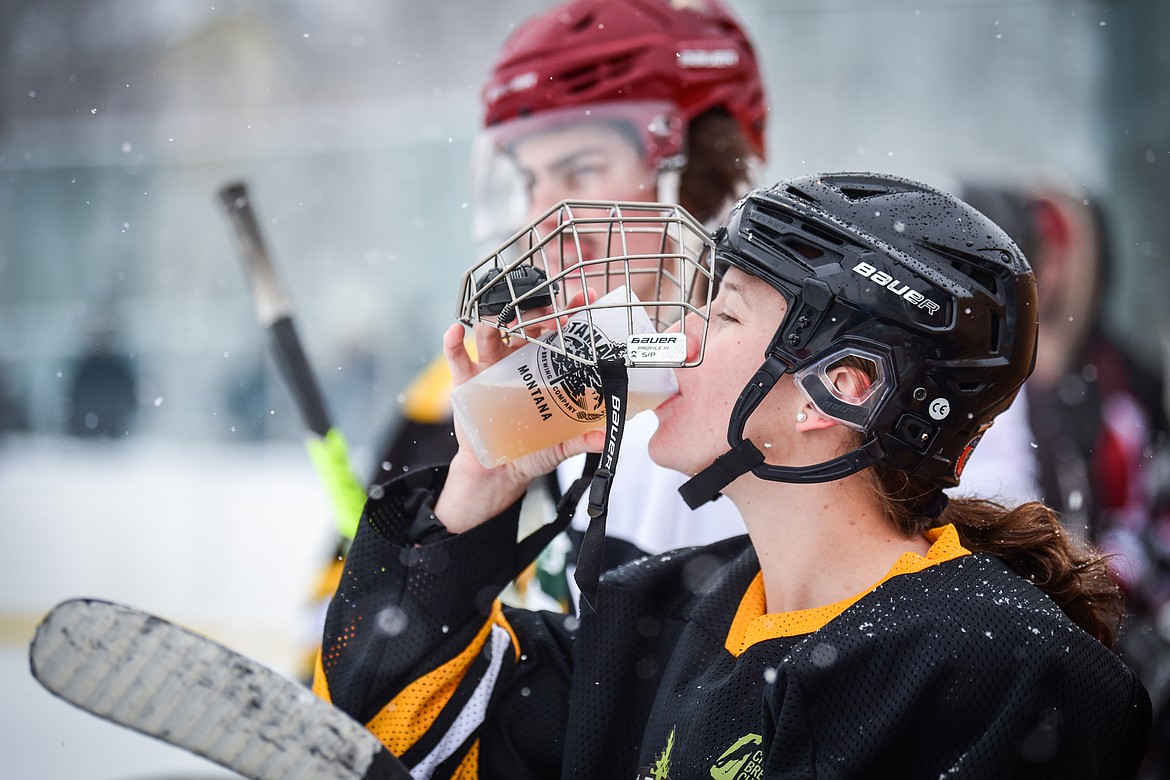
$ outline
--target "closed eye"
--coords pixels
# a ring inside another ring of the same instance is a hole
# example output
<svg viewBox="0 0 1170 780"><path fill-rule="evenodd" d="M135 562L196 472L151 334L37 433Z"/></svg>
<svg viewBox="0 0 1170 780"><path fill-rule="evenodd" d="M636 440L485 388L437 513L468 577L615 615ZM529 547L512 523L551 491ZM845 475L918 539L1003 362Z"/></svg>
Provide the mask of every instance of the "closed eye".
<svg viewBox="0 0 1170 780"><path fill-rule="evenodd" d="M734 323L739 322L736 318L730 315L725 311L720 311L714 316L720 320L726 322Z"/></svg>

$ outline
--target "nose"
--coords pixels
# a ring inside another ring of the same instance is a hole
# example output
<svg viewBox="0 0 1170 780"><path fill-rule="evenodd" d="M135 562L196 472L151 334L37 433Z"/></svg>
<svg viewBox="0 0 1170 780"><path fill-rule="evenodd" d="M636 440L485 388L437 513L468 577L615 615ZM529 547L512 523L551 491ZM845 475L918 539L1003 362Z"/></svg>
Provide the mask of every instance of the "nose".
<svg viewBox="0 0 1170 780"><path fill-rule="evenodd" d="M574 197L574 192L555 176L544 175L532 177L529 187L529 224L534 224L541 237L546 237L557 230L560 217L558 209L546 214L556 204ZM546 245L543 256L548 265L550 273L555 275L563 272L577 260L573 251L578 245L589 243L583 235L574 240L555 240ZM569 253L568 257L561 256L562 251Z"/></svg>

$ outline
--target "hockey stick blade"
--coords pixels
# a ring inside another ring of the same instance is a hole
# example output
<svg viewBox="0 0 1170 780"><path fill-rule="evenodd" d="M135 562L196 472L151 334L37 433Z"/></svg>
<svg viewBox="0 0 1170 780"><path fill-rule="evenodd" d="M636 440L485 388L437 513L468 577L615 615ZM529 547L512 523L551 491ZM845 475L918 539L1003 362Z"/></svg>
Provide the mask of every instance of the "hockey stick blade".
<svg viewBox="0 0 1170 780"><path fill-rule="evenodd" d="M93 599L72 599L59 604L42 619L30 646L30 666L34 678L55 695L92 714L197 754L252 780L396 780L410 778L409 772L364 726L302 686L251 659L166 620L124 605Z"/></svg>

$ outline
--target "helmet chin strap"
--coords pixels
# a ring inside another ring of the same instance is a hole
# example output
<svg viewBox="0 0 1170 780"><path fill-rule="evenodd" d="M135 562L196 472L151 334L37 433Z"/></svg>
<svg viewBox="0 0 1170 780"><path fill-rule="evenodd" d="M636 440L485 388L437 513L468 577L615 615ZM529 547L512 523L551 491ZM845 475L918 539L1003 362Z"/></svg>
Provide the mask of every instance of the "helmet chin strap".
<svg viewBox="0 0 1170 780"><path fill-rule="evenodd" d="M599 360L598 365L606 411L605 435L606 443L598 458L587 458L585 469L579 483L589 480L589 493L588 512L590 519L581 546L574 577L581 592L582 608L597 609L597 594L601 568L610 490L615 473L625 426L628 386L628 376L624 358ZM571 500L570 511L576 504L576 497Z"/></svg>
<svg viewBox="0 0 1170 780"><path fill-rule="evenodd" d="M681 486L678 491L690 508L694 509L719 497L723 489L737 478L749 472L762 479L789 483L810 484L836 480L857 472L879 461L885 455L885 450L876 438L844 455L814 465L798 467L778 466L764 463L764 456L751 440L742 438L747 419L784 373L788 372L788 365L776 356L769 354L762 366L741 392L732 413L728 431L729 450Z"/></svg>

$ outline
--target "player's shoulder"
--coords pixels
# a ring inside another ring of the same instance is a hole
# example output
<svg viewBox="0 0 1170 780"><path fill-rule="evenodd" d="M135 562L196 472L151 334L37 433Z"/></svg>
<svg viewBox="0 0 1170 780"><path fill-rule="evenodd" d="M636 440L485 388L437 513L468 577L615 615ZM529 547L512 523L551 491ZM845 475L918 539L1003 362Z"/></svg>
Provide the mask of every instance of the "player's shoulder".
<svg viewBox="0 0 1170 780"><path fill-rule="evenodd" d="M897 613L901 619L898 624L913 628L922 623L953 625L968 621L975 625L993 619L1009 627L1020 627L1024 622L1072 625L1066 615L1041 589L1016 572L1001 559L986 554L969 554L935 564L920 571L895 576L884 582L858 604L860 611Z"/></svg>
<svg viewBox="0 0 1170 780"><path fill-rule="evenodd" d="M894 643L966 662L976 662L984 669L1002 666L1006 672L1016 670L1023 658L1030 664L1112 664L1120 662L1112 651L1078 626L1046 593L994 555L972 554L945 561L918 572L892 577L846 612L838 629L846 633L863 625L882 626L882 630Z"/></svg>

